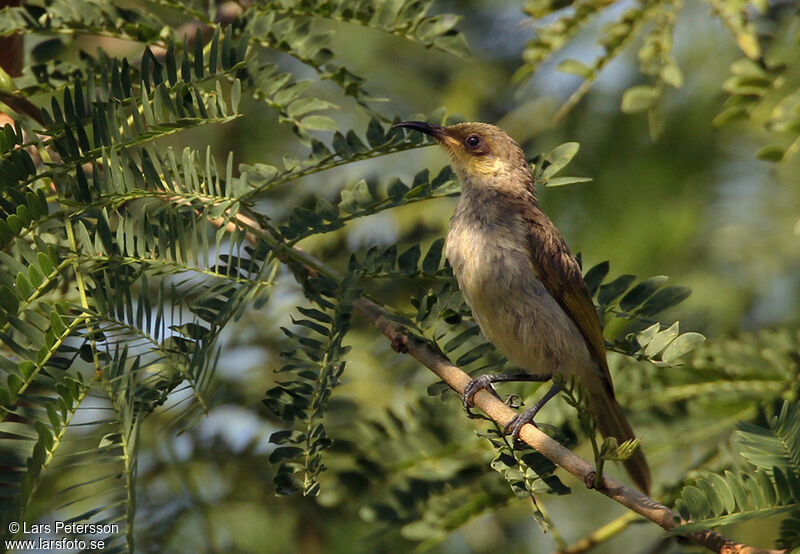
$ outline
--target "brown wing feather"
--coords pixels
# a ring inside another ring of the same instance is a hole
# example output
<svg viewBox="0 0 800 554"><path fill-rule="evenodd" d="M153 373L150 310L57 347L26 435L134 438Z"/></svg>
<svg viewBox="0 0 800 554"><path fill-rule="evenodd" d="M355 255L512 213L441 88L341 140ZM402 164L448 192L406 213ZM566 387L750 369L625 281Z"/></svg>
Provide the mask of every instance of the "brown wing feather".
<svg viewBox="0 0 800 554"><path fill-rule="evenodd" d="M575 323L585 339L590 354L602 373L603 392L587 382L590 408L594 411L601 433L605 436L613 436L622 441L634 438L634 433L615 398L612 382L606 359L604 338L601 325L590 294L581 274L579 265L572 255L556 227L534 202L523 207L522 213L529 230L528 237L531 259L538 277L553 297ZM650 484L650 470L640 447L624 463L626 469L643 492L648 493Z"/></svg>
<svg viewBox="0 0 800 554"><path fill-rule="evenodd" d="M605 342L601 325L594 305L577 263L554 224L536 205L530 205L525 212L525 221L529 229L529 243L532 261L538 277L551 294L575 323L583 336L592 358L603 371L605 379L613 395L613 388L606 358Z"/></svg>

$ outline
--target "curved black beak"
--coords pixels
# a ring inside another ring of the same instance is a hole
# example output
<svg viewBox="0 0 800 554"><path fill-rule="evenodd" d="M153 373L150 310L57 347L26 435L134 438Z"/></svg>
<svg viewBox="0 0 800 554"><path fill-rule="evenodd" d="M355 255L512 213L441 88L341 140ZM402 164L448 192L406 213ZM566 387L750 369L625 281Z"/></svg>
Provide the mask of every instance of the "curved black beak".
<svg viewBox="0 0 800 554"><path fill-rule="evenodd" d="M393 127L402 127L411 129L430 135L436 139L440 140L447 136L445 128L439 125L429 123L421 121L408 121L395 124Z"/></svg>

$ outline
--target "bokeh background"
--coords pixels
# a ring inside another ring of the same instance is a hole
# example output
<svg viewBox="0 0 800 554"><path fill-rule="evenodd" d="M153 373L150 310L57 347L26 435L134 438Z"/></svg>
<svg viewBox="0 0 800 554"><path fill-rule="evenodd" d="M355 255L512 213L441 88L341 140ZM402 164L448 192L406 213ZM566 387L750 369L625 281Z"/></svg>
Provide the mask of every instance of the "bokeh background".
<svg viewBox="0 0 800 554"><path fill-rule="evenodd" d="M634 3L615 2L529 79L511 82L534 28L519 1L436 1L433 13L457 13L472 55L462 58L377 31L341 22L319 19L313 25L334 30L332 46L338 61L366 79L365 89L386 101L372 106L384 115L411 119L441 108L462 119L497 123L518 140L530 157L572 140L581 143L568 174L592 177L592 182L540 190L541 203L587 268L608 259L612 274L669 275L671 284L691 286L693 295L664 317L708 336L707 346L771 329L797 330L800 320L800 156L777 163L759 160L754 153L772 139L759 123L747 120L718 127L711 122L722 109L730 64L742 56L735 39L707 3L686 0L674 34L674 55L685 79L681 89L667 89L660 106L664 129L653 138L646 114L625 114L619 109L623 90L642 81L635 47L627 49L605 68L590 92L558 123L552 116L582 80L554 69L566 57L587 63L597 55L600 29ZM486 425L465 418L455 395L427 396L433 375L406 357L395 354L381 335L357 319L345 342L353 347L325 423L340 446L372 436L371 453L384 455L385 467L348 468L334 444L318 498L278 497L273 491L270 434L281 428L260 401L276 380L284 338L278 327L290 325L294 307L304 302L299 288L287 272L264 308L249 311L226 331L215 385L222 399L209 415L178 436L169 425L169 410L149 417L141 434L136 542L141 552L200 552L329 553L426 551L448 553L499 552L552 552L557 546L554 533L570 545L626 511L567 476L573 495L540 498L557 529L544 535L532 519L529 503L509 497L504 480L487 466L492 450L473 433ZM642 436L658 482L673 486L701 461L709 443L731 460L730 433L734 422L683 405L664 407L661 420L637 391L636 384L673 370L689 382L697 368L691 354L680 370L637 364L611 355L622 403L629 406L634 426ZM334 267L344 268L351 253L362 253L374 245L430 243L444 235L457 198L443 198L388 211L354 221L341 230L305 240L300 246ZM379 187L395 175L407 181L423 167L436 173L446 162L445 155L433 146L361 162L309 176L260 199L259 210L279 221L295 206L312 206L319 196L335 201L344 187L362 178ZM200 128L171 139L173 145L212 146L221 160L232 150L236 163L278 163L287 150L301 156L305 149L269 107L254 100L242 100L243 117L225 126ZM342 129L363 129L368 119L355 103L295 59L268 52L281 66L312 81L309 90L339 106L328 113ZM593 549L599 553L687 552L691 547L660 541L660 529L642 522ZM486 474L461 472L441 494L423 501L388 491L441 471L460 460L484 465ZM85 36L71 42L72 52L99 47L115 55L139 56L141 45ZM418 282L370 283L371 293L406 309ZM377 506L391 493L398 502L417 503L417 519L388 524ZM729 530L737 538L767 547L775 536L776 522L766 521ZM544 421L560 425L573 416L563 402L555 401L541 414ZM419 522L447 512L453 520L452 531L438 534ZM744 412L756 418L757 402L733 396L728 416ZM534 393L535 386L506 386L502 392ZM353 469L370 477L352 475L345 487L342 476ZM46 491L37 510L47 512ZM583 442L577 451L590 455ZM331 133L316 133L327 142Z"/></svg>

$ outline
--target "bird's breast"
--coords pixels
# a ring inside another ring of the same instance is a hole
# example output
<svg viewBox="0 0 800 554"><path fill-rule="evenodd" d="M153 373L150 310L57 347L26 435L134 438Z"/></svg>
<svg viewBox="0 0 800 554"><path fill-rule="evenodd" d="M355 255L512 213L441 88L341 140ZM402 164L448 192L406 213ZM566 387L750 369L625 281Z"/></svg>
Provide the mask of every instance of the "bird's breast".
<svg viewBox="0 0 800 554"><path fill-rule="evenodd" d="M569 368L574 371L590 363L590 356L580 331L538 278L530 254L525 226L521 217L506 213L502 219L476 217L458 210L451 223L447 238L445 253L452 267L462 293L483 333L516 367L538 374L550 374Z"/></svg>

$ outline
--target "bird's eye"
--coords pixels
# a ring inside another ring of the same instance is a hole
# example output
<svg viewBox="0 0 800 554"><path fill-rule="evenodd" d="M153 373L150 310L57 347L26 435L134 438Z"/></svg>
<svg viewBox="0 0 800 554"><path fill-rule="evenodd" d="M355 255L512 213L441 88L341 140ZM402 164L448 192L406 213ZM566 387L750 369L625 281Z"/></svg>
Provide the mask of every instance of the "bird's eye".
<svg viewBox="0 0 800 554"><path fill-rule="evenodd" d="M474 149L480 146L482 141L479 135L475 134L470 134L472 135L467 136L464 142L467 147Z"/></svg>

